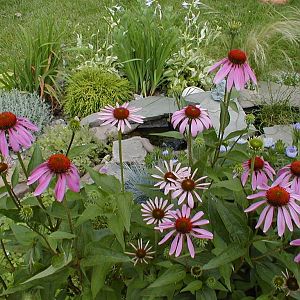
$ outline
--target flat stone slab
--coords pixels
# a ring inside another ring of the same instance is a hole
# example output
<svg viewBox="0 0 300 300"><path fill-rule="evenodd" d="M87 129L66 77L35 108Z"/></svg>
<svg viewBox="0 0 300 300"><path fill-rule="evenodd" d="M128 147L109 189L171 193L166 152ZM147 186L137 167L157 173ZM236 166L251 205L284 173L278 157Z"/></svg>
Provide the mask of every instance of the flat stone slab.
<svg viewBox="0 0 300 300"><path fill-rule="evenodd" d="M263 81L258 83L258 89L253 91L245 89L246 90L241 91L238 100L242 107L245 108L253 107L265 103L270 104L282 100L289 99L290 104L295 107L300 107L300 88L296 87L288 86L272 82L267 82Z"/></svg>
<svg viewBox="0 0 300 300"><path fill-rule="evenodd" d="M193 94L186 97L186 101L192 104L200 104L202 107L207 109L210 117L212 121L213 126L218 132L220 124L220 101L214 101L211 95L211 92L204 92L197 94ZM233 111L229 106L230 122L228 126L225 131L225 136L234 131L239 130L246 128L245 115L246 115L238 101L234 101L236 102L238 108L238 112Z"/></svg>
<svg viewBox="0 0 300 300"><path fill-rule="evenodd" d="M149 96L151 97L146 97L141 99L135 100L130 102L129 106L132 107L141 108L143 109L136 114L140 114L145 117L144 121L148 121L155 120L164 116L167 116L173 113L178 110L175 99L162 96Z"/></svg>
<svg viewBox="0 0 300 300"><path fill-rule="evenodd" d="M293 133L293 126L291 125L274 125L276 126L269 127L265 127L263 128L264 132L264 136L267 138L272 138L274 142L281 140L287 145L292 145L292 141L293 141L292 137Z"/></svg>

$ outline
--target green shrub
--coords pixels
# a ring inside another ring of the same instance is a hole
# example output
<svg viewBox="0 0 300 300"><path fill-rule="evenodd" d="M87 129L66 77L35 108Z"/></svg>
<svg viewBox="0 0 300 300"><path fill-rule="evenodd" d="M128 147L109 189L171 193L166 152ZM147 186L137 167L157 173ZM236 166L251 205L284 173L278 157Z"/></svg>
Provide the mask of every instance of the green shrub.
<svg viewBox="0 0 300 300"><path fill-rule="evenodd" d="M52 117L50 111L50 107L35 93L32 94L28 93L21 92L17 90L10 91L0 91L0 111L9 111L19 116L25 117L29 119L42 130L44 126L48 125Z"/></svg>
<svg viewBox="0 0 300 300"><path fill-rule="evenodd" d="M102 159L110 152L108 146L98 141L86 127L82 127L79 131L76 132L72 147L73 148L77 146L86 146L85 151L76 156L72 157L72 160L82 175L85 173L85 167L92 167L100 163ZM72 136L72 132L68 126L61 125L57 125L53 127L47 127L44 134L40 136L40 137L37 141L43 153L44 159L47 159L51 154L61 152L66 153L69 144Z"/></svg>
<svg viewBox="0 0 300 300"><path fill-rule="evenodd" d="M77 116L84 117L92 113L98 112L103 107L109 104L113 105L117 102L122 103L131 99L132 94L128 80L121 78L118 75L107 72L100 68L85 68L75 73L70 79L69 83L66 90L66 95L64 103L65 112L72 117Z"/></svg>

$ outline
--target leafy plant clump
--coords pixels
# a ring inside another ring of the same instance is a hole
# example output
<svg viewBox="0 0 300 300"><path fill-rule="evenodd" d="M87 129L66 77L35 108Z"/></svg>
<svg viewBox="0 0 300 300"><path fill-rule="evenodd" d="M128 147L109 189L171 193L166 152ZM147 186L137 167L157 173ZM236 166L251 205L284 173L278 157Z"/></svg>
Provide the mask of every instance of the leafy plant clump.
<svg viewBox="0 0 300 300"><path fill-rule="evenodd" d="M64 102L64 109L66 113L72 117L78 116L83 117L93 113L97 112L106 105L113 105L117 103L122 103L131 99L132 96L130 83L125 79L97 67L85 68L77 72L71 77L66 90L66 94Z"/></svg>
<svg viewBox="0 0 300 300"><path fill-rule="evenodd" d="M85 167L92 167L100 163L101 161L110 151L108 146L98 141L90 131L86 127L82 127L79 131L76 132L73 143L73 149L75 148L72 159L75 165L78 169L81 174L85 174ZM54 153L65 153L68 148L72 135L72 131L69 127L62 125L58 125L46 128L45 133L41 135L37 142L43 152L43 155L46 160L49 157Z"/></svg>
<svg viewBox="0 0 300 300"><path fill-rule="evenodd" d="M44 102L36 93L32 93L21 92L15 89L7 92L2 90L0 93L0 112L9 111L13 113L18 116L25 117L32 121L32 122L38 126L41 131L43 131L44 126L48 125L52 118L49 105Z"/></svg>
<svg viewBox="0 0 300 300"><path fill-rule="evenodd" d="M164 72L166 62L171 56L178 41L176 32L171 22L171 16L165 15L161 19L158 13L154 14L152 10L146 9L140 10L134 9L126 11L120 21L120 25L116 28L114 37L116 42L114 50L119 59L123 64L123 70L127 77L134 87L135 93L141 93L145 96L148 95L153 95L166 79Z"/></svg>
<svg viewBox="0 0 300 300"><path fill-rule="evenodd" d="M0 80L6 89L10 89L17 88L18 90L32 92L30 93L37 92L40 97L48 99L52 102L52 105L58 104L60 88L57 81L61 59L62 58L60 40L60 35L56 29L53 22L47 22L43 21L37 24L37 30L33 33L22 27L21 28L18 39L21 49L21 59L18 57L12 57L10 64L11 70L8 71L2 74L2 78Z"/></svg>

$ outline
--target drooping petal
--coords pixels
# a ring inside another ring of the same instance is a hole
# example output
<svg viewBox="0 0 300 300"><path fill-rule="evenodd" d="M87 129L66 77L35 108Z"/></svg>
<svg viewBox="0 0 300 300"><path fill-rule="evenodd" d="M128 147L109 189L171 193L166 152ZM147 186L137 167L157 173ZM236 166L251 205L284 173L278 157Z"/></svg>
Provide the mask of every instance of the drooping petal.
<svg viewBox="0 0 300 300"><path fill-rule="evenodd" d="M66 175L64 174L59 174L57 180L57 182L55 186L54 193L56 198L59 202L63 201L64 196L66 189Z"/></svg>

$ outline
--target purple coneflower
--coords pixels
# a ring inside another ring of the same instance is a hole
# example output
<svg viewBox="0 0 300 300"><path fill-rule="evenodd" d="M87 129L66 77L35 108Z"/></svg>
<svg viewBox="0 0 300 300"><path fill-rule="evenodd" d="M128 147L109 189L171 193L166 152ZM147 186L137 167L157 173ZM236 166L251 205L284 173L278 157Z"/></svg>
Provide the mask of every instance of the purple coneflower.
<svg viewBox="0 0 300 300"><path fill-rule="evenodd" d="M33 135L32 135L30 131L38 131L38 127L33 124L26 118L22 117L18 117L14 114L10 112L0 112L0 152L4 158L9 155L9 147L11 147L14 152L19 152L23 146L24 150L30 148L32 144L35 139Z"/></svg>
<svg viewBox="0 0 300 300"><path fill-rule="evenodd" d="M175 237L171 245L169 254L172 255L175 253L175 257L178 257L182 253L183 243L184 239L186 239L189 252L192 258L196 257L195 256L195 250L192 241L192 237L200 239L213 239L213 234L205 229L200 228L200 226L205 225L209 223L209 221L205 219L200 220L204 214L202 211L197 212L191 219L190 214L191 211L189 207L184 204L181 211L178 209L172 213L174 220L161 223L156 229L162 230L166 230L171 229L159 243L159 246L169 240L175 233Z"/></svg>
<svg viewBox="0 0 300 300"><path fill-rule="evenodd" d="M209 73L213 71L220 67L220 68L216 75L214 79L214 83L219 84L227 76L227 90L230 91L234 85L237 90L243 90L246 83L251 79L254 84L257 84L257 80L253 71L250 67L247 62L247 57L245 52L238 49L234 49L229 52L227 57L218 62L209 69Z"/></svg>
<svg viewBox="0 0 300 300"><path fill-rule="evenodd" d="M292 220L299 229L300 227L300 222L299 218L300 212L300 206L296 204L295 200L300 200L300 195L295 193L289 187L289 183L278 178L271 186L265 184L258 187L259 191L258 193L248 196L247 199L265 198L251 205L244 212L250 212L255 210L259 207L263 205L265 206L261 213L255 228L257 228L264 222L263 232L267 232L271 226L273 221L273 217L277 210L277 220L278 234L280 237L284 234L286 225L290 231L293 231L293 227Z"/></svg>
<svg viewBox="0 0 300 300"><path fill-rule="evenodd" d="M130 244L134 250L134 252L125 252L125 254L132 256L133 256L132 261L134 263L134 267L137 263L144 263L148 264L147 259L153 259L153 257L152 255L156 252L154 251L150 251L152 248L152 246L148 246L149 244L149 240L144 246L143 244L143 240L139 238L137 247L131 243Z"/></svg>
<svg viewBox="0 0 300 300"><path fill-rule="evenodd" d="M300 239L295 239L297 240L294 240L290 242L290 245L295 246L300 246ZM297 256L296 256L294 260L296 263L300 263L300 254L299 252Z"/></svg>
<svg viewBox="0 0 300 300"><path fill-rule="evenodd" d="M292 179L291 184L291 189L295 190L299 195L300 193L300 161L299 160L292 162L292 163L285 166L283 168L279 170L278 175L281 179L286 179L288 180Z"/></svg>
<svg viewBox="0 0 300 300"><path fill-rule="evenodd" d="M31 174L28 179L28 186L38 181L38 185L34 192L34 196L39 196L46 190L50 183L51 180L55 175L57 180L54 191L56 199L60 202L63 200L65 192L67 187L71 190L75 192L80 192L80 177L77 170L75 166L68 157L62 154L53 154L47 161L43 163L33 170Z"/></svg>
<svg viewBox="0 0 300 300"><path fill-rule="evenodd" d="M252 190L256 190L258 186L269 183L268 182L268 178L273 181L273 175L275 175L275 172L268 162L267 162L261 157L256 156L254 159L254 169L252 175L251 186L252 184ZM241 177L241 181L243 185L243 187L246 183L250 174L251 170L251 165L252 159L245 161L242 165L244 169L244 172Z"/></svg>

